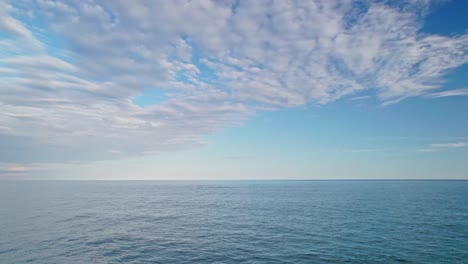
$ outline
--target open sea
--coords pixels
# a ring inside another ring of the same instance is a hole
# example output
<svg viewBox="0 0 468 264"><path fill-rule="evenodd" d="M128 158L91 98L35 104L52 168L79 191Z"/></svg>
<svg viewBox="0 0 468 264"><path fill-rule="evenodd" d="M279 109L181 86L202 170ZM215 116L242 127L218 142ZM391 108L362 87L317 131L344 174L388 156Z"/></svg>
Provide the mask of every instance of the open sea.
<svg viewBox="0 0 468 264"><path fill-rule="evenodd" d="M249 263L468 263L468 181L355 181L118 181L0 181L0 264L19 263L66 263Z"/></svg>

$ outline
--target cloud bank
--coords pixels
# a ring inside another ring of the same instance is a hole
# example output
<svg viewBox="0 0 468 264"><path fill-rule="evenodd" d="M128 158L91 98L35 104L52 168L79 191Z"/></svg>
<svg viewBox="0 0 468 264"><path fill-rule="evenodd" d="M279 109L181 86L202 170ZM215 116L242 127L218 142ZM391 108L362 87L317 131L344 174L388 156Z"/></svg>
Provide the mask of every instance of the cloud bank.
<svg viewBox="0 0 468 264"><path fill-rule="evenodd" d="M374 96L384 104L394 103L408 97L425 96L440 88L448 71L468 62L468 33L452 36L431 35L421 32L425 15L431 7L429 1L407 1L396 6L384 1L194 1L120 1L101 0L65 1L38 0L34 1L0 1L0 150L0 162L61 162L109 159L196 147L204 144L203 135L219 132L224 128L239 125L257 111L299 106L310 103L326 104L347 96L360 96L364 93ZM144 107L135 103L135 99L149 90L164 92L166 100Z"/></svg>

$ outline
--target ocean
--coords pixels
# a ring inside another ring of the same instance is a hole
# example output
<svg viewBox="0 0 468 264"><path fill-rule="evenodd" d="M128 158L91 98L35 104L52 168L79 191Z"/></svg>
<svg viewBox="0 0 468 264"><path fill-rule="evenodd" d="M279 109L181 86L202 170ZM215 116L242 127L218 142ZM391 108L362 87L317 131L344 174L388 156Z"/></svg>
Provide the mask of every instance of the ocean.
<svg viewBox="0 0 468 264"><path fill-rule="evenodd" d="M354 181L0 181L0 264L19 263L206 263L468 263L468 181Z"/></svg>

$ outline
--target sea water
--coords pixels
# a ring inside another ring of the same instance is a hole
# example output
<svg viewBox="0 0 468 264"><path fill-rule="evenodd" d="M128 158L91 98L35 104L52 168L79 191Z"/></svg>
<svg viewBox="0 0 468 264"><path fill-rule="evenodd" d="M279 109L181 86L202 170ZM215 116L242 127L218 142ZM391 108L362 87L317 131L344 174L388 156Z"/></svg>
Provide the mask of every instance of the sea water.
<svg viewBox="0 0 468 264"><path fill-rule="evenodd" d="M468 263L468 181L192 181L0 181L0 263L229 263Z"/></svg>

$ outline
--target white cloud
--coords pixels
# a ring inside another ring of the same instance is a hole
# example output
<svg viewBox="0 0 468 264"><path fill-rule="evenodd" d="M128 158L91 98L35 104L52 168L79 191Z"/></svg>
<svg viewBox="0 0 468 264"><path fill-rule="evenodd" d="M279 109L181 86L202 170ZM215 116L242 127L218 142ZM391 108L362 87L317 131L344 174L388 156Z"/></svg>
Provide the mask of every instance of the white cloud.
<svg viewBox="0 0 468 264"><path fill-rule="evenodd" d="M357 97L353 97L349 99L351 100L364 100L369 99L372 97L370 96L359 96Z"/></svg>
<svg viewBox="0 0 468 264"><path fill-rule="evenodd" d="M435 148L459 148L466 147L467 145L467 143L463 142L458 142L454 143L439 143L431 144L430 147Z"/></svg>
<svg viewBox="0 0 468 264"><path fill-rule="evenodd" d="M16 34L22 37L29 38L33 38L33 36L32 32L25 27L20 21L9 15L8 14L13 8L12 6L7 4L8 3L0 2L0 30Z"/></svg>
<svg viewBox="0 0 468 264"><path fill-rule="evenodd" d="M11 172L26 172L28 169L26 167L22 166L13 166L6 168L6 171Z"/></svg>
<svg viewBox="0 0 468 264"><path fill-rule="evenodd" d="M457 89L440 92L432 93L425 95L430 98L450 97L453 96L464 96L468 95L468 88L460 88L462 89Z"/></svg>
<svg viewBox="0 0 468 264"><path fill-rule="evenodd" d="M28 166L16 164L1 163L0 161L0 177L3 176L22 176L26 174L29 170Z"/></svg>
<svg viewBox="0 0 468 264"><path fill-rule="evenodd" d="M427 147L420 150L422 152L436 152L447 149L454 149L463 148L467 146L468 146L468 144L465 142L455 142L451 143L435 143L431 144Z"/></svg>
<svg viewBox="0 0 468 264"><path fill-rule="evenodd" d="M333 150L333 152L349 153L354 153L359 154L380 152L384 152L387 150L385 149L381 149L363 148L358 148L356 149L347 149Z"/></svg>
<svg viewBox="0 0 468 264"><path fill-rule="evenodd" d="M116 158L127 155L137 155L188 148L205 144L201 136L218 132L226 127L239 125L255 111L297 106L309 103L324 104L371 89L384 104L394 103L408 97L425 95L440 87L447 71L468 62L468 34L449 37L420 32L425 13L429 6L426 1L410 1L394 7L378 2L365 2L361 9L351 2L315 1L199 1L58 1L38 0L33 2L9 1L1 4L0 27L13 34L0 42L0 128L0 148L14 150L0 153L0 159L15 162L92 160ZM150 88L173 94L166 102L142 108L133 103L133 98Z"/></svg>

